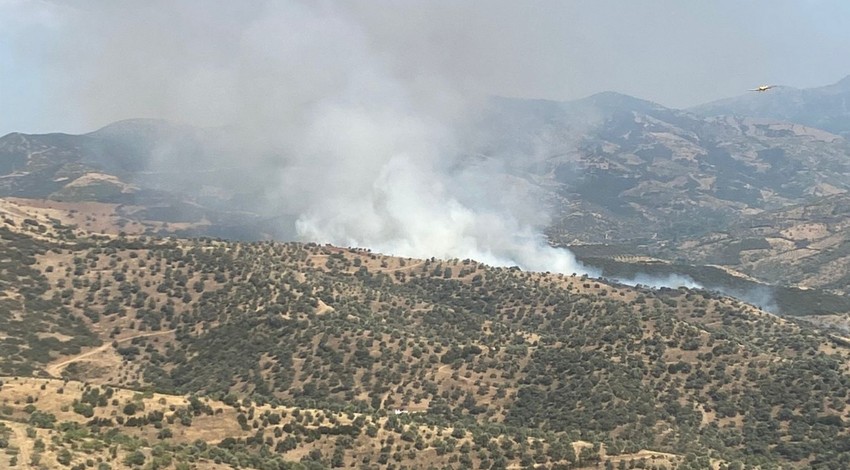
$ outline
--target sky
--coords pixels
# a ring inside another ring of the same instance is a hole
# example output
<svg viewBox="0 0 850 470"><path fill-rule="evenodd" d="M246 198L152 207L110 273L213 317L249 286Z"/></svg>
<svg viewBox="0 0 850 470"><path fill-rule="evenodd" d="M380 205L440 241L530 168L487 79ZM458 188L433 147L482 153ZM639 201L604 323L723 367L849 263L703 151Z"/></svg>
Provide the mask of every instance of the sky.
<svg viewBox="0 0 850 470"><path fill-rule="evenodd" d="M782 0L760 1L716 0L709 2L608 0L492 1L439 0L424 2L379 0L325 1L247 1L0 0L0 136L11 131L83 133L124 117L162 117L200 125L228 124L249 114L259 121L276 113L255 109L297 101L321 99L320 90L335 88L335 77L322 74L358 66L356 60L366 60L414 89L423 90L436 107L466 106L469 98L488 94L569 101L609 89L679 108L739 94L763 82L802 88L831 84L850 74L850 3L845 0ZM349 55L349 39L356 43L356 53Z"/></svg>

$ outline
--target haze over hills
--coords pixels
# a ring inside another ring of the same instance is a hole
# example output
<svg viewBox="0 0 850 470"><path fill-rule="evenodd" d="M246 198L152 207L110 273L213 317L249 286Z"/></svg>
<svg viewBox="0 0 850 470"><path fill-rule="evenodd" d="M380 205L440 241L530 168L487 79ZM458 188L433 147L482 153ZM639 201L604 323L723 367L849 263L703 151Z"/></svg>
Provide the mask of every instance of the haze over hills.
<svg viewBox="0 0 850 470"><path fill-rule="evenodd" d="M478 217L504 218L523 228L547 232L550 243L565 246L580 244L618 245L628 254L649 254L707 264L727 264L676 250L677 241L700 236L759 214L847 191L850 171L850 146L844 138L823 130L789 122L747 117L702 117L610 91L572 102L492 98L468 127L452 166L435 170L432 182ZM114 216L125 224L140 224L145 232L220 236L240 239L297 238L300 220L313 209L295 201L308 197L320 201L325 197L320 189L304 197L284 183L292 170L301 171L303 157L293 157L283 150L248 143L245 130L233 128L198 129L155 120L126 120L82 136L10 134L0 139L0 195L69 203L90 201L113 204ZM364 173L363 188L380 193L391 190L375 176ZM787 282L763 271L742 269L765 283ZM399 212L375 212L389 227L401 224ZM436 249L444 256L476 256L457 248ZM404 190L422 196L426 194L423 180ZM498 191L491 190L485 182L495 177L507 183ZM838 269L833 280L823 280L822 285L838 284L844 273ZM346 194L345 184L332 183L333 192ZM446 219L447 229L453 231L462 224ZM484 231L487 218L471 222ZM370 247L368 236L356 243Z"/></svg>
<svg viewBox="0 0 850 470"><path fill-rule="evenodd" d="M251 161L236 163L236 156L220 139L224 137L222 131L197 129L160 120L141 119L122 121L85 135L47 134L43 135L10 134L0 139L0 160L3 172L0 187L1 196L71 202L96 202L120 205L119 212L129 220L149 220L159 226L163 223L181 224L184 228L200 226L202 233L241 238L257 238L262 236L262 193L256 189L269 185L269 181L258 181L266 174L252 167ZM241 231L240 225L250 224L249 230Z"/></svg>
<svg viewBox="0 0 850 470"><path fill-rule="evenodd" d="M814 288L824 288L846 295L848 287L848 254L847 225L850 221L848 214L850 199L847 193L843 193L818 199L802 204L739 218L724 229L691 239L685 239L665 248L696 263L709 263L728 266L771 283L799 285Z"/></svg>
<svg viewBox="0 0 850 470"><path fill-rule="evenodd" d="M696 219L715 226L738 213L753 213L800 203L808 198L846 192L850 147L846 140L823 130L791 123L741 117L706 118L616 93L603 93L572 102L495 98L470 128L471 134L460 149L470 157L460 159L461 166L482 160L500 166L500 171L530 181L554 202L555 226L563 231L560 241L594 242L656 236L666 238L700 232L703 227L691 226ZM169 193L173 199L209 210L235 211L265 216L287 216L285 204L268 199L279 182L268 173L285 171L288 157L279 155L258 159L254 148L239 149L242 142L236 129L193 129L160 121L129 120L83 136L10 134L0 141L3 165L2 196L78 199L75 188L90 186L85 180L70 184L86 173L100 172L116 177L119 181L98 179L100 189L86 198L106 202L151 202ZM280 233L292 235L293 229L280 224Z"/></svg>
<svg viewBox="0 0 850 470"><path fill-rule="evenodd" d="M549 121L517 135L509 129L514 118L507 116L496 134L505 136L494 147L513 149L534 148L539 152L550 149L543 167L559 186L557 193L561 198L563 240L584 242L649 237L669 238L699 232L707 226L722 223L736 213L753 213L803 201L810 197L846 191L850 147L844 139L821 130L783 122L743 118L705 118L615 93L606 93L573 103L530 103L516 106L523 122L533 122L532 114L552 116ZM574 115L592 119L592 125L570 117ZM571 132L570 137L561 137L557 132ZM508 140L517 142L512 148Z"/></svg>

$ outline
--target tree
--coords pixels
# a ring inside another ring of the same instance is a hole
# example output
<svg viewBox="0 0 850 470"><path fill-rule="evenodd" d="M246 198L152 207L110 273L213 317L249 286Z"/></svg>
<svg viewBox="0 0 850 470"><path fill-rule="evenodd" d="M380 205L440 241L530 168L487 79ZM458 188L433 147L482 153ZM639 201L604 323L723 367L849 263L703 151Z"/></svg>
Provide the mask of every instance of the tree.
<svg viewBox="0 0 850 470"><path fill-rule="evenodd" d="M127 455L124 462L127 465L136 466L140 466L144 464L146 459L144 454L141 451L137 450Z"/></svg>
<svg viewBox="0 0 850 470"><path fill-rule="evenodd" d="M123 413L127 415L132 415L136 413L137 409L136 405L135 404L131 402L126 404L123 409Z"/></svg>
<svg viewBox="0 0 850 470"><path fill-rule="evenodd" d="M72 455L68 449L63 448L62 450L57 453L57 462L62 465L66 466L70 465L72 459Z"/></svg>
<svg viewBox="0 0 850 470"><path fill-rule="evenodd" d="M92 405L88 403L79 402L75 402L73 405L74 412L83 416L89 418L93 417L94 411Z"/></svg>
<svg viewBox="0 0 850 470"><path fill-rule="evenodd" d="M39 428L53 428L56 421L56 417L53 414L36 410L31 414L29 419L29 423Z"/></svg>

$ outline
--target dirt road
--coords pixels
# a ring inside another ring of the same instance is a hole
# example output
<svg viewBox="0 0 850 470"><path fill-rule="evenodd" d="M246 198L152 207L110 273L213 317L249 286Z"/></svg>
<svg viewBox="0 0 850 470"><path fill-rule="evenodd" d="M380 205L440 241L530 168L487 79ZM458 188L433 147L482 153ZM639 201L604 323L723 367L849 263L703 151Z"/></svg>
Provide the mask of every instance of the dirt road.
<svg viewBox="0 0 850 470"><path fill-rule="evenodd" d="M69 365L95 355L106 351L113 346L111 341L99 347L64 360L60 362L48 365L45 370L49 375L55 378L61 378L61 371ZM172 329L172 330L143 333L119 339L115 341L119 344L131 341L137 338L166 335L177 330Z"/></svg>
<svg viewBox="0 0 850 470"><path fill-rule="evenodd" d="M16 468L21 469L32 469L30 463L32 451L32 442L26 435L26 426L21 423L5 420L1 420L7 427L11 429L14 434L15 443L19 450L17 458L18 463Z"/></svg>

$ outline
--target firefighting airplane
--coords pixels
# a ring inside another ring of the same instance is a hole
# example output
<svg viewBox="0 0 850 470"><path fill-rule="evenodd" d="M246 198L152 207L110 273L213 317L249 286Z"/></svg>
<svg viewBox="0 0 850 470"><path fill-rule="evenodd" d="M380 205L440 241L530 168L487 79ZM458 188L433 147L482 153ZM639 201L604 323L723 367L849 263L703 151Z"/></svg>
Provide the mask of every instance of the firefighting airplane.
<svg viewBox="0 0 850 470"><path fill-rule="evenodd" d="M748 91L764 92L769 90L777 86L778 85L761 85L754 89L749 89Z"/></svg>

